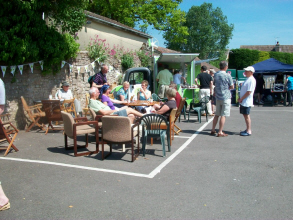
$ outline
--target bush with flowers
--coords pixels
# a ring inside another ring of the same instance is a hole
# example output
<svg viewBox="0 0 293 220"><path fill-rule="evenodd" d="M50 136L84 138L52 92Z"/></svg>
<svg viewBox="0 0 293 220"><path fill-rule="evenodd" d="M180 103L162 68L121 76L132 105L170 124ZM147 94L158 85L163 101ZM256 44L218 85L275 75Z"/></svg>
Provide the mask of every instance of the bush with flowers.
<svg viewBox="0 0 293 220"><path fill-rule="evenodd" d="M90 42L87 48L89 57L93 59L95 59L99 58L99 62L104 62L108 59L110 54L111 54L111 51L108 43L106 43L106 39L100 39L99 40L98 35L96 35L95 39L93 39L91 38Z"/></svg>

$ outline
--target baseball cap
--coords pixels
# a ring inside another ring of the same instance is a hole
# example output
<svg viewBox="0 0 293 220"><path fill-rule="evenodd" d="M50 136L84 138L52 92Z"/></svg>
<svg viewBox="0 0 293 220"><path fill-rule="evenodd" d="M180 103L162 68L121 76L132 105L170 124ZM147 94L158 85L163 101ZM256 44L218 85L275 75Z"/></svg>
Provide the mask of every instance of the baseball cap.
<svg viewBox="0 0 293 220"><path fill-rule="evenodd" d="M248 67L243 69L246 71L251 71L253 74L255 71L255 70L253 66L248 66Z"/></svg>

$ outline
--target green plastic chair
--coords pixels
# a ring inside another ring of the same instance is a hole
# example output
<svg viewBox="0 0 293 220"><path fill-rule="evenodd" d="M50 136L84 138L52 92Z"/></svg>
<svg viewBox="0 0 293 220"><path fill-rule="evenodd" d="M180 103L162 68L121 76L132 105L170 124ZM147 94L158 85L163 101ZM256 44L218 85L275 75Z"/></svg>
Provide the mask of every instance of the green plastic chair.
<svg viewBox="0 0 293 220"><path fill-rule="evenodd" d="M198 120L200 124L201 122L201 114L202 110L204 110L206 114L206 122L208 119L208 115L207 104L209 101L209 96L206 96L202 98L199 103L191 103L190 109L188 115L188 121L189 123L190 113L193 111L197 113L198 117Z"/></svg>
<svg viewBox="0 0 293 220"><path fill-rule="evenodd" d="M168 150L169 152L171 151L170 138L170 126L168 121L164 116L157 114L146 114L140 118L140 123L142 126L142 148L143 156L145 156L145 149L147 141L147 137L152 138L160 137L162 146L163 153L163 157L167 156L166 155L165 148L165 138L167 133ZM164 129L161 128L161 125L163 125ZM166 128L167 125L167 130Z"/></svg>
<svg viewBox="0 0 293 220"><path fill-rule="evenodd" d="M160 101L164 102L168 100L167 98L163 98L163 99L158 96L157 94L153 93L152 92L152 97L153 101L157 101L160 102Z"/></svg>

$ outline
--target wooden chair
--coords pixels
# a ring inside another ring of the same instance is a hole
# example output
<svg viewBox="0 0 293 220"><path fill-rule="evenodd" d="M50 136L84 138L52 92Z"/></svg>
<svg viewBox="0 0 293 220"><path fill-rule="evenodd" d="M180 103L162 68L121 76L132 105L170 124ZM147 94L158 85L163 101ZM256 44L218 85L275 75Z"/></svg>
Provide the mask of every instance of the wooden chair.
<svg viewBox="0 0 293 220"><path fill-rule="evenodd" d="M61 103L61 110L66 112L68 113L72 113L75 117L76 118L77 116L75 108L74 99L73 97L73 99L65 100L62 102Z"/></svg>
<svg viewBox="0 0 293 220"><path fill-rule="evenodd" d="M99 147L98 126L98 122L96 121L87 121L87 117L82 117L73 119L73 116L69 113L62 111L61 114L63 119L64 127L64 134L65 148L66 150L73 149L74 149L74 157L81 156L95 154L99 153ZM77 151L78 148L87 148L88 146L88 134L91 134L89 133L93 133L95 134L96 142L96 150L94 151L90 151L79 153ZM85 135L86 140L86 144L82 146L78 146L77 143L77 135ZM74 142L72 147L68 147L67 137L71 138ZM90 126L90 125L94 125L95 127ZM78 121L80 122L75 122L74 120Z"/></svg>
<svg viewBox="0 0 293 220"><path fill-rule="evenodd" d="M4 154L4 156L6 156L10 150L11 146L16 152L19 151L13 143L19 131L18 130L9 120L10 114L2 114L4 115L0 115L0 142L7 142L10 144L7 146L0 146L0 150L6 150Z"/></svg>
<svg viewBox="0 0 293 220"><path fill-rule="evenodd" d="M173 132L177 134L175 135L180 135L178 134L182 131L176 124L177 119L179 118L179 122L180 122L180 118L182 113L182 111L185 105L186 99L187 98L182 98L180 102L179 106L175 115L174 123ZM175 132L175 127L178 130L176 131Z"/></svg>
<svg viewBox="0 0 293 220"><path fill-rule="evenodd" d="M132 125L130 120L128 117L118 116L103 116L101 119L103 124L102 129L102 160L107 157L111 155L112 151L112 144L120 144L131 143L131 147L132 163L138 157L139 153L139 143L138 141L137 148L137 152L135 155L134 148L134 137L138 136L139 134L139 123ZM110 148L110 152L106 155L104 155L104 145L105 143L109 144ZM137 128L137 130L134 129Z"/></svg>
<svg viewBox="0 0 293 220"><path fill-rule="evenodd" d="M41 104L30 106L27 105L27 103L23 97L24 96L21 96L21 100L23 105L23 107L28 116L29 120L32 121L31 123L26 130L26 132L30 131L33 126L37 126L43 130L45 130L43 125L39 124L38 122L41 117L45 117L45 112L44 112L41 110L42 106Z"/></svg>
<svg viewBox="0 0 293 220"><path fill-rule="evenodd" d="M86 103L84 109L83 107L83 111L86 118L87 115L90 115L89 108L88 106L90 97L89 93L86 93Z"/></svg>
<svg viewBox="0 0 293 220"><path fill-rule="evenodd" d="M48 125L47 129L45 134L47 134L49 130L49 129L54 130L64 130L64 127L54 127L52 123L53 122L58 122L63 121L61 113L61 104L60 100L42 100L43 108L49 124Z"/></svg>

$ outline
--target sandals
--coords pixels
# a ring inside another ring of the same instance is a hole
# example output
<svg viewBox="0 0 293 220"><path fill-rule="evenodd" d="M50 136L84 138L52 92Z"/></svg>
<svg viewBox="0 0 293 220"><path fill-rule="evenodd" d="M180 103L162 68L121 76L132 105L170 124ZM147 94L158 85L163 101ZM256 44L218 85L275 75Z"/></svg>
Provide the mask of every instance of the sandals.
<svg viewBox="0 0 293 220"><path fill-rule="evenodd" d="M10 209L10 202L8 202L8 203L1 207L0 206L0 211L1 211L5 210Z"/></svg>

